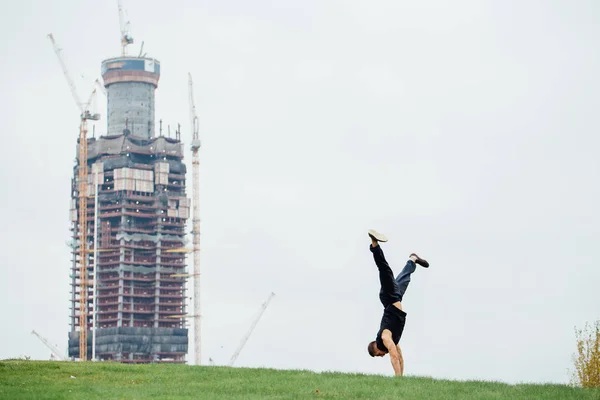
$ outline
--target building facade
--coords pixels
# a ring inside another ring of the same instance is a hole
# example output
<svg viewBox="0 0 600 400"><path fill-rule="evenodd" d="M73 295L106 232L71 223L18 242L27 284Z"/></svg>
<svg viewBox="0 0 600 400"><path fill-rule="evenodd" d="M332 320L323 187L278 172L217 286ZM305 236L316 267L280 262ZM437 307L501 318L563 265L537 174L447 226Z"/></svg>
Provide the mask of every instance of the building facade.
<svg viewBox="0 0 600 400"><path fill-rule="evenodd" d="M96 318L95 351L96 359L134 363L161 362L184 363L188 348L188 331L185 324L186 306L186 222L190 215L190 200L186 194L186 171L183 148L178 130L173 138L155 134L154 96L160 74L160 64L155 59L124 57L103 61L102 71L108 102L107 111L108 135L88 140L88 201L87 210L88 274L89 290L84 294L88 300L88 360L92 354L92 325L94 310ZM69 348L69 357L79 358L79 303L80 295L78 199L77 164L73 174L71 214L72 228L71 302ZM94 289L98 300L93 305ZM96 266L96 282L93 273L94 262Z"/></svg>

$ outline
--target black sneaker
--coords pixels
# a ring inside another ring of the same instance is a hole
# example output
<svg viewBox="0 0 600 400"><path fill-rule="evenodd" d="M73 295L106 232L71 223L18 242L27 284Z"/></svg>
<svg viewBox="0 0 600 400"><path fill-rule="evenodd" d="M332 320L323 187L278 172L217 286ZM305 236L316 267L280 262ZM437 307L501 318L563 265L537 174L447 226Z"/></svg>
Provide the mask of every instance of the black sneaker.
<svg viewBox="0 0 600 400"><path fill-rule="evenodd" d="M387 242L388 240L386 236L376 231L371 229L372 230L368 230L368 233L371 238L379 242Z"/></svg>
<svg viewBox="0 0 600 400"><path fill-rule="evenodd" d="M425 268L429 268L429 263L425 260L419 257L417 254L413 253L409 256L412 257L412 256L416 257L416 264L418 264Z"/></svg>

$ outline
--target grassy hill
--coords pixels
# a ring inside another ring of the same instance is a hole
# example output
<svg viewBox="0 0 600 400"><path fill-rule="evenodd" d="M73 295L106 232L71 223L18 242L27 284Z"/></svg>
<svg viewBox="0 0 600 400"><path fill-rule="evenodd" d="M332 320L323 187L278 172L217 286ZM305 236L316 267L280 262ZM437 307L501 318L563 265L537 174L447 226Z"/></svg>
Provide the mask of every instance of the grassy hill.
<svg viewBox="0 0 600 400"><path fill-rule="evenodd" d="M400 378L340 373L314 373L306 371L284 371L265 369L214 367L198 367L183 365L127 365L112 363L86 363L8 360L0 362L0 399L59 399L70 398L93 399L143 399L148 398L171 399L367 399L510 399L600 399L600 390L586 390L560 385L510 385L492 382L458 382L415 377L404 377Z"/></svg>

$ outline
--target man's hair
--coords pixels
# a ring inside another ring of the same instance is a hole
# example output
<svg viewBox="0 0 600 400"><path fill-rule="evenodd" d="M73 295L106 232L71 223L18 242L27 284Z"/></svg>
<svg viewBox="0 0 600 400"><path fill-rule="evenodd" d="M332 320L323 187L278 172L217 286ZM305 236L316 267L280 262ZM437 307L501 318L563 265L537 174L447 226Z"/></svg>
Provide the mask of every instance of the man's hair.
<svg viewBox="0 0 600 400"><path fill-rule="evenodd" d="M371 357L375 357L376 353L376 345L377 347L376 341L373 341L369 343L368 347L368 351L371 356Z"/></svg>

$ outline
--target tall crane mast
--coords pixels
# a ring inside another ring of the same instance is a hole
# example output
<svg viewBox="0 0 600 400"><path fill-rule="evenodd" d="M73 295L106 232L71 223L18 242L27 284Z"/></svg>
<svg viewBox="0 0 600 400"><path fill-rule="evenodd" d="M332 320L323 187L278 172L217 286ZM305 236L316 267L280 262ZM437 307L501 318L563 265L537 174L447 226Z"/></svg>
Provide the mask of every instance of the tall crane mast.
<svg viewBox="0 0 600 400"><path fill-rule="evenodd" d="M130 34L130 21L125 21L125 13L123 9L122 0L118 0L118 7L120 27L121 34L121 38L122 56L126 56L126 47L134 42L134 40Z"/></svg>
<svg viewBox="0 0 600 400"><path fill-rule="evenodd" d="M40 335L34 330L30 333L32 334L39 338L54 355L57 358L62 361L64 361L64 357L58 349L54 346L46 339Z"/></svg>
<svg viewBox="0 0 600 400"><path fill-rule="evenodd" d="M199 127L198 120L193 93L193 83L191 74L189 72L188 77L190 116L193 135L191 144L193 171L193 236L193 284L194 324L194 346L195 350L194 357L195 365L201 365L201 334L200 295L200 225L199 202L199 151L201 144L199 137Z"/></svg>
<svg viewBox="0 0 600 400"><path fill-rule="evenodd" d="M247 334L243 337L241 342L237 349L233 355L230 361L229 366L233 366L234 363L254 330L269 304L275 294L272 292L267 299L262 305L259 314L253 322Z"/></svg>
<svg viewBox="0 0 600 400"><path fill-rule="evenodd" d="M79 276L80 280L79 289L79 327L80 331L79 352L79 359L83 361L87 360L87 323L88 309L87 305L88 289L88 270L87 223L88 168L87 162L88 156L87 135L88 131L87 124L87 120L100 120L100 114L92 114L89 109L96 92L95 89L85 104L81 102L74 83L69 73L61 54L61 50L56 43L52 34L47 35L51 42L66 79L71 91L72 96L80 111L79 155L78 164L78 202L79 208L78 213L79 231Z"/></svg>

